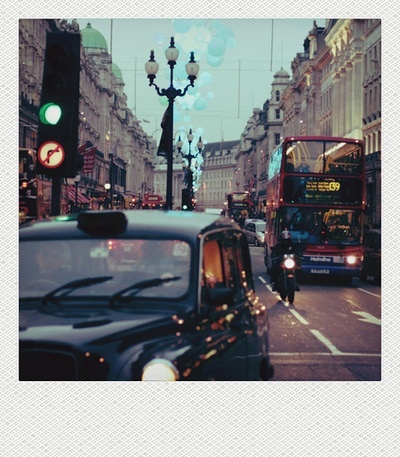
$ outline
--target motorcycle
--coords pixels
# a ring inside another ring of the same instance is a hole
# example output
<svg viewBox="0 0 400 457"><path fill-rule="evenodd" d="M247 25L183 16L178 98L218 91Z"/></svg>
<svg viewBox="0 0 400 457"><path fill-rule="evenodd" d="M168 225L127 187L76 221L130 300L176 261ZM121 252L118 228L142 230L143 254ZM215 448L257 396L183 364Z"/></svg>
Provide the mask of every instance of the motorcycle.
<svg viewBox="0 0 400 457"><path fill-rule="evenodd" d="M296 282L296 276L297 262L295 254L291 253L289 254L284 254L282 260L280 264L280 269L277 286L277 290L282 300L286 300L286 296L290 304L294 303L295 292L296 290L300 290Z"/></svg>

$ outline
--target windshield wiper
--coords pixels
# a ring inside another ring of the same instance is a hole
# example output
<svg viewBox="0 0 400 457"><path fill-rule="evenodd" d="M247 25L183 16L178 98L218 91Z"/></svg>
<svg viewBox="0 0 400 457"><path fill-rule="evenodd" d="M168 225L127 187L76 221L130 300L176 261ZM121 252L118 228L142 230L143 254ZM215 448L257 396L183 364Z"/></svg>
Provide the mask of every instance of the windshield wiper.
<svg viewBox="0 0 400 457"><path fill-rule="evenodd" d="M64 296L76 289L81 288L92 285L101 283L112 279L114 276L99 276L97 277L89 277L71 281L65 284L54 289L45 295L42 299L42 303L46 305L48 301L55 297L59 292L64 291L60 296Z"/></svg>
<svg viewBox="0 0 400 457"><path fill-rule="evenodd" d="M119 299L126 293L130 291L134 291L128 295L129 297L133 296L142 290L148 288L155 287L167 282L180 280L182 276L173 276L171 277L159 278L155 278L147 280L140 281L121 290L112 295L109 300L110 306L113 307L115 300Z"/></svg>

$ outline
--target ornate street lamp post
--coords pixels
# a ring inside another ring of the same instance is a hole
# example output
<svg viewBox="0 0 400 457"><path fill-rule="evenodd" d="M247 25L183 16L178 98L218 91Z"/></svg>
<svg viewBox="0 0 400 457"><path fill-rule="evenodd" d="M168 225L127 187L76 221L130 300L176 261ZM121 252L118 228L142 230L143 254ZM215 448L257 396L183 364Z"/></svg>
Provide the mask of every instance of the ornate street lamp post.
<svg viewBox="0 0 400 457"><path fill-rule="evenodd" d="M111 189L111 184L108 182L107 181L104 185L104 187L106 191L106 195L104 203L104 209L109 209L109 196L108 198L110 187Z"/></svg>
<svg viewBox="0 0 400 457"><path fill-rule="evenodd" d="M193 202L194 195L193 186L193 179L192 160L198 157L202 150L204 146L200 135L197 145L197 151L193 155L191 151L191 147L193 140L194 136L191 128L187 136L188 144L189 145L187 154L183 154L181 150L182 150L183 143L180 136L176 144L178 151L182 156L188 160L187 173L187 178L186 182L187 184L187 188L189 191L190 201ZM193 209L193 205L191 203L189 209Z"/></svg>
<svg viewBox="0 0 400 457"><path fill-rule="evenodd" d="M189 87L194 87L194 82L197 76L199 70L199 66L194 59L194 52L190 52L190 59L185 68L190 82L183 90L174 88L173 83L173 70L179 55L179 51L174 44L174 37L171 37L170 45L167 49L165 53L170 69L170 86L166 89L160 89L154 82L160 65L154 60L154 51L150 51L150 60L144 65L150 82L149 86L154 86L158 95L168 97L168 106L165 126L164 131L168 133L167 138L167 174L166 197L166 209L172 210L172 194L173 172L173 104L176 97L185 95Z"/></svg>

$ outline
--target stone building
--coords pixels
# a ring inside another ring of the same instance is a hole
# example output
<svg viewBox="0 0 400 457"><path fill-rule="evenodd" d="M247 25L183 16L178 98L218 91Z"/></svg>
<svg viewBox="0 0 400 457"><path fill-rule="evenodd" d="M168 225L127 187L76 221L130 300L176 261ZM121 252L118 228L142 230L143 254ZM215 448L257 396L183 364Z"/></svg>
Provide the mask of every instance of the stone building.
<svg viewBox="0 0 400 457"><path fill-rule="evenodd" d="M177 209L181 208L182 187L183 189L185 187L184 182L184 165L182 161L182 157L176 156L175 155L173 163L172 191L173 203L173 209ZM154 194L160 195L165 198L166 194L166 185L167 165L166 160L157 160L156 158L153 174L153 188Z"/></svg>
<svg viewBox="0 0 400 457"><path fill-rule="evenodd" d="M203 171L200 182L200 186L196 194L196 208L201 211L210 208L219 209L224 210L227 202L226 197L240 186L237 180L240 173L238 172L235 158L238 141L221 141L206 144L202 152L204 162L202 166Z"/></svg>
<svg viewBox="0 0 400 457"><path fill-rule="evenodd" d="M369 224L381 225L381 195L380 166L381 132L381 20L341 19L326 21L325 27L318 27L315 23L304 43L304 53L298 53L292 62L292 78L282 97L280 106L284 114L282 136L297 135L320 135L346 137L363 139L365 143L367 168L367 217Z"/></svg>
<svg viewBox="0 0 400 457"><path fill-rule="evenodd" d="M377 19L368 19L363 22L363 31L365 39L364 46L363 64L364 68L363 77L363 116L362 120L363 124L362 128L364 141L366 146L367 158L366 162L367 178L367 201L369 222L373 225L381 225L381 131L382 127L381 122L382 109L381 102L381 65L382 61L381 46L381 21Z"/></svg>
<svg viewBox="0 0 400 457"><path fill-rule="evenodd" d="M381 225L381 164L380 160L381 148L381 21L377 19L328 19L323 27L314 23L303 44L303 51L296 54L291 65L291 77L282 69L274 75L270 99L265 102L262 110L255 109L242 134L236 157L240 190L250 190L253 194L253 202L262 211L266 172L270 155L282 137L294 135L314 135L350 137L364 140L366 149L367 181L367 222L373 225Z"/></svg>
<svg viewBox="0 0 400 457"><path fill-rule="evenodd" d="M270 155L278 144L280 144L282 138L283 118L283 112L280 105L283 93L289 84L289 74L282 68L275 73L271 88L271 96L264 104L263 109L253 109L253 116L249 119L245 128L242 134L235 158L237 162L237 169L236 190L248 190L251 194L255 212L265 212L265 194L267 174L267 168Z"/></svg>
<svg viewBox="0 0 400 457"><path fill-rule="evenodd" d="M117 64L113 62L104 36L89 24L81 31L76 21L69 23L65 20L21 19L19 23L20 68L19 125L19 147L36 149L36 139L40 101L41 87L47 31L65 31L81 34L82 39L81 58L79 147L89 141L97 149L93 172L81 173L79 184L80 192L90 199L92 207L97 208L104 201L105 192L104 183L111 181L114 203L118 207L128 207L133 197L153 186L153 159L155 146L152 138L146 135L141 126L139 121L128 107L122 74Z"/></svg>

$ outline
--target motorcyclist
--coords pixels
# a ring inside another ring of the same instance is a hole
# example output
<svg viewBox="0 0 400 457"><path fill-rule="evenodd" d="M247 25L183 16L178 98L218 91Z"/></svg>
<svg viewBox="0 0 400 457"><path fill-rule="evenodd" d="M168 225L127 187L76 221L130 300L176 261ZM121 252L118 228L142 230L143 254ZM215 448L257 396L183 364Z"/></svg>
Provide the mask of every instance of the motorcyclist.
<svg viewBox="0 0 400 457"><path fill-rule="evenodd" d="M271 274L272 290L276 292L279 276L280 270L280 266L282 259L285 254L296 254L296 249L292 240L290 232L286 228L281 232L279 240L271 249L271 258L272 264L270 274ZM299 288L296 284L296 289L299 290Z"/></svg>

